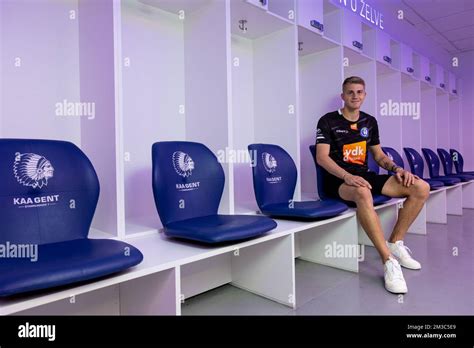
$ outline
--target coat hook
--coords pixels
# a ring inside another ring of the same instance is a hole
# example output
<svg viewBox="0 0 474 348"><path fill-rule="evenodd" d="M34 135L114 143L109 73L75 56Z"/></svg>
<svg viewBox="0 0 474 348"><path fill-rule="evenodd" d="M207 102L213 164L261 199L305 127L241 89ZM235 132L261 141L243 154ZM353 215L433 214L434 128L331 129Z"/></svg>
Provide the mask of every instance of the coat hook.
<svg viewBox="0 0 474 348"><path fill-rule="evenodd" d="M298 51L302 51L303 49L302 44L303 46L303 42L298 42Z"/></svg>
<svg viewBox="0 0 474 348"><path fill-rule="evenodd" d="M239 29L243 31L244 32L246 32L248 29L246 25L247 24L247 20L241 19L243 20L239 20Z"/></svg>

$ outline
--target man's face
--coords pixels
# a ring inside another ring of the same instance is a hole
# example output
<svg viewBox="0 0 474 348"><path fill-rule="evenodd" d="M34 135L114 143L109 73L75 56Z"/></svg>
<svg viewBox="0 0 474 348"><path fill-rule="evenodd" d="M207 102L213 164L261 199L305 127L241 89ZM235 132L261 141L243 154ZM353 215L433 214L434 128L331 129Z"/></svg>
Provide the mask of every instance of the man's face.
<svg viewBox="0 0 474 348"><path fill-rule="evenodd" d="M361 106L365 98L366 94L365 90L364 85L360 84L347 84L344 88L344 90L341 97L344 101L346 107L350 109L360 109Z"/></svg>

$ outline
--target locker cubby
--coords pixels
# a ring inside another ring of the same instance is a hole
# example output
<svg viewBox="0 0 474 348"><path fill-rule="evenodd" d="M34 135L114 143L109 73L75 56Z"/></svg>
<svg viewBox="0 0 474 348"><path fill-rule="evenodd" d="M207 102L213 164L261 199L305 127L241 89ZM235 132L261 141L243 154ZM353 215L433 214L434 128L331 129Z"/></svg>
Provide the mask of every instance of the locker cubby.
<svg viewBox="0 0 474 348"><path fill-rule="evenodd" d="M456 80L456 76L451 72L447 73L449 74L448 84L449 92L450 93L454 95L458 95Z"/></svg>
<svg viewBox="0 0 474 348"><path fill-rule="evenodd" d="M432 85L433 79L430 68L430 64L429 60L425 56L419 55L419 68L420 72L418 76L420 80L424 81L428 84Z"/></svg>
<svg viewBox="0 0 474 348"><path fill-rule="evenodd" d="M433 149L437 149L437 118L436 89L430 85L421 81L421 86L420 95L421 99L420 110L421 114L420 116L421 136L421 147L427 147ZM424 167L424 177L429 177L429 172L426 164ZM416 148L421 153L421 148Z"/></svg>
<svg viewBox="0 0 474 348"><path fill-rule="evenodd" d="M292 22L295 22L296 13L295 6L295 0L268 0L268 10L269 12L286 20L288 20Z"/></svg>
<svg viewBox="0 0 474 348"><path fill-rule="evenodd" d="M342 55L342 49L340 45L320 51L316 53L299 56L299 94L300 110L299 114L300 118L299 128L300 140L301 165L300 169L301 181L301 190L304 196L313 199L317 196L316 191L316 174L314 162L309 152L309 145L315 145L317 124L320 117L329 112L334 111L341 107L342 103L340 96L342 89L342 73L343 68ZM325 40L323 37L318 40Z"/></svg>
<svg viewBox="0 0 474 348"><path fill-rule="evenodd" d="M440 65L436 64L435 66L434 64L435 77L436 81L435 84L437 88L447 91L446 84L447 84L445 78L445 72L443 68Z"/></svg>
<svg viewBox="0 0 474 348"><path fill-rule="evenodd" d="M151 150L152 144L158 141L185 140L205 143L214 153L227 148L229 141L227 131L215 132L215 129L224 130L228 128L227 53L226 7L224 2L208 0L196 1L141 1L130 0L121 2L118 15L120 33L119 40L121 68L118 84L121 89L119 120L123 137L122 147L124 235L157 231L161 226L152 194L152 171ZM228 212L230 207L229 180L226 184L220 207L221 212ZM229 177L229 166L223 162L225 174ZM245 4L259 11L264 12L251 5Z"/></svg>
<svg viewBox="0 0 474 348"><path fill-rule="evenodd" d="M411 47L403 43L400 43L400 69L402 73L412 76L414 76L415 71L414 59L414 55L413 51Z"/></svg>
<svg viewBox="0 0 474 348"><path fill-rule="evenodd" d="M324 24L324 5L323 1L305 0L296 0L296 8L297 22L298 26L319 34L322 34L326 28Z"/></svg>
<svg viewBox="0 0 474 348"><path fill-rule="evenodd" d="M449 149L450 143L450 123L449 100L449 95L445 92L437 88L436 91L436 105L437 143L437 148L442 148Z"/></svg>
<svg viewBox="0 0 474 348"><path fill-rule="evenodd" d="M297 123L297 56L296 27L287 21L242 2L232 1L231 6L231 53L232 65L231 76L232 84L231 139L229 146L235 153L248 154L247 146L252 143L269 143L281 145L288 152L299 168L299 155ZM232 163L235 210L236 213L250 213L258 210L253 190L251 158ZM242 30L238 23L245 19L246 30ZM299 182L296 189L295 200L299 197Z"/></svg>
<svg viewBox="0 0 474 348"><path fill-rule="evenodd" d="M265 10L268 10L269 6L268 2L272 0L243 0L245 1L249 4L250 4L257 7L257 8Z"/></svg>
<svg viewBox="0 0 474 348"><path fill-rule="evenodd" d="M460 107L461 107L459 99L457 96L449 95L449 117L450 123L449 127L450 135L450 148L459 149L461 148L461 141L460 137L461 131L461 118ZM448 150L450 149L445 149Z"/></svg>
<svg viewBox="0 0 474 348"><path fill-rule="evenodd" d="M402 118L407 116L402 116L401 99L401 73L389 68L389 71L386 70L387 66L377 61L377 119L379 128L379 132L382 146L388 146L400 151L402 147L401 141L402 129Z"/></svg>
<svg viewBox="0 0 474 348"><path fill-rule="evenodd" d="M101 192L91 231L91 237L116 237L117 224L116 169L116 140L114 111L114 67L112 7L107 3L95 4L73 1L53 2L49 1L27 2L9 2L0 3L1 40L1 109L0 134L1 138L26 138L70 141L82 149L94 165L101 184ZM102 78L96 79L99 71Z"/></svg>
<svg viewBox="0 0 474 348"><path fill-rule="evenodd" d="M299 31L305 29L308 31L322 35L327 38L338 43L341 43L341 21L342 11L327 0L296 0L296 8L297 22Z"/></svg>
<svg viewBox="0 0 474 348"><path fill-rule="evenodd" d="M405 147L409 147L419 150L421 147L421 94L420 81L413 79L411 75L401 74L401 97L402 105L411 111L412 115L402 117L401 134L401 148L397 149L402 157L403 157L406 168L409 169L408 162L402 148Z"/></svg>
<svg viewBox="0 0 474 348"><path fill-rule="evenodd" d="M343 64L344 68L344 79L353 76L358 76L363 78L366 84L365 89L367 94L364 102L361 109L365 112L377 118L378 109L376 96L377 94L377 85L376 64L374 60L370 60L356 64L350 64L350 62L354 61L349 59L348 61L343 61L344 63L349 62L350 65ZM342 100L340 106L344 106ZM342 90L342 82L341 84L341 92ZM344 53L348 53L345 50Z"/></svg>

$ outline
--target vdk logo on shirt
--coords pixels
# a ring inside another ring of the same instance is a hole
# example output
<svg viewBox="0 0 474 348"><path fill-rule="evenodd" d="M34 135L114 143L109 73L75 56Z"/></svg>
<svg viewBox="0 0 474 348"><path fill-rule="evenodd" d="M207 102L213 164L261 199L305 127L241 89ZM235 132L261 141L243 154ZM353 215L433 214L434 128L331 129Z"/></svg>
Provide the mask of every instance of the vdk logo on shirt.
<svg viewBox="0 0 474 348"><path fill-rule="evenodd" d="M49 161L43 156L31 153L20 154L18 151L15 155L15 159L13 167L14 176L20 184L34 188L41 188L48 185L48 179L52 178L54 174L54 168Z"/></svg>
<svg viewBox="0 0 474 348"><path fill-rule="evenodd" d="M360 142L349 144L347 144L343 146L343 161L345 162L357 164L361 165L365 164L366 152L366 141L362 141Z"/></svg>

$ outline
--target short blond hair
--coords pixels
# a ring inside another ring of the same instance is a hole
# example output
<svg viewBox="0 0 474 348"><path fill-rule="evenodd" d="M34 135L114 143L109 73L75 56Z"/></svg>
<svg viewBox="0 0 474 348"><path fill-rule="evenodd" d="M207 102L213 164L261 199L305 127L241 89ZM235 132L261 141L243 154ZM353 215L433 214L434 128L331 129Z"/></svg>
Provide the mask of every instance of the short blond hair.
<svg viewBox="0 0 474 348"><path fill-rule="evenodd" d="M342 91L344 91L344 87L349 84L362 84L364 87L365 90L365 81L360 77L356 76L352 76L345 79L342 85Z"/></svg>

